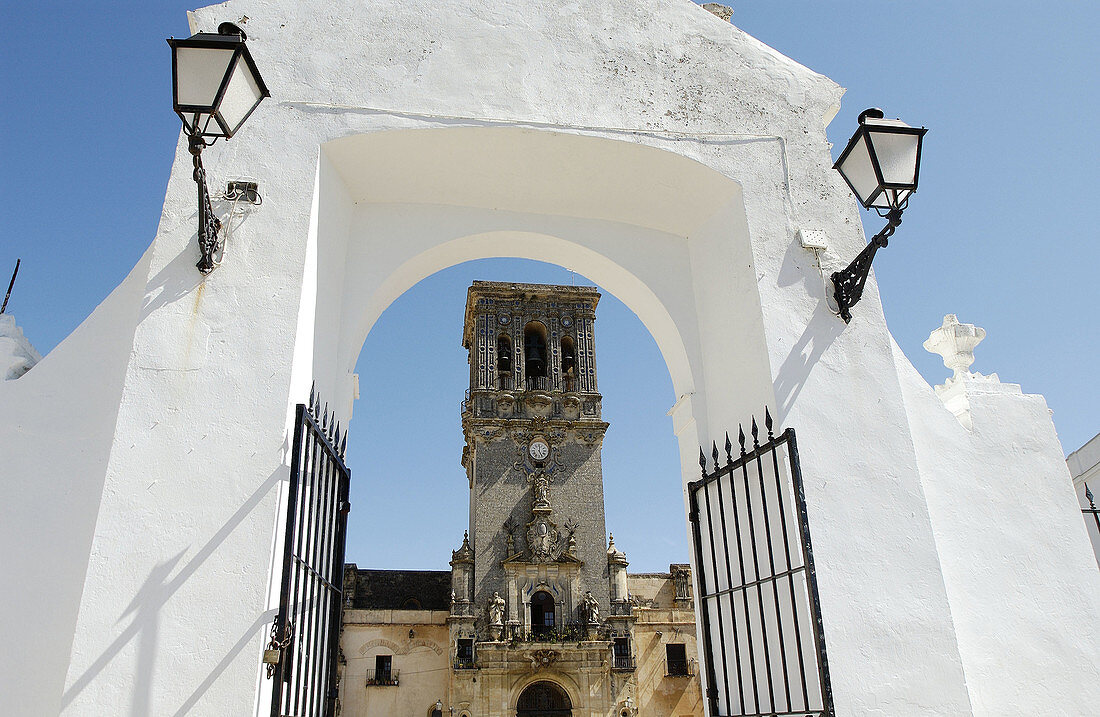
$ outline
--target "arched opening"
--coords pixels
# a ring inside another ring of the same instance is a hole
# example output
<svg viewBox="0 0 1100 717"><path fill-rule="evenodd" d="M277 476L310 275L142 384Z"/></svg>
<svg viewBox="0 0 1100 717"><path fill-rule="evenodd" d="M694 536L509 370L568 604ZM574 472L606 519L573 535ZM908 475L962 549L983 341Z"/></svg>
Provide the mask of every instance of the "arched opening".
<svg viewBox="0 0 1100 717"><path fill-rule="evenodd" d="M547 329L541 322L530 322L524 328L524 372L527 390L549 390L549 385L547 373Z"/></svg>
<svg viewBox="0 0 1100 717"><path fill-rule="evenodd" d="M555 605L553 597L545 591L538 591L532 595L530 605L531 631L536 635L543 635L552 631L556 624Z"/></svg>
<svg viewBox="0 0 1100 717"><path fill-rule="evenodd" d="M521 694L517 702L517 717L570 717L572 713L570 700L565 691L555 683L548 681L539 681L528 686Z"/></svg>
<svg viewBox="0 0 1100 717"><path fill-rule="evenodd" d="M577 361L575 345L573 339L567 335L561 338L561 359L562 389L567 392L571 392L576 390L577 369Z"/></svg>
<svg viewBox="0 0 1100 717"><path fill-rule="evenodd" d="M499 334L497 341L497 388L508 390L512 388L511 383L513 365L512 360L512 343L507 334Z"/></svg>
<svg viewBox="0 0 1100 717"><path fill-rule="evenodd" d="M295 364L304 393L314 378L321 392L349 410L357 393L355 363L369 332L388 307L421 281L468 261L532 259L578 269L607 296L615 296L648 332L668 374L661 380L663 440L678 443L681 478L696 478L699 435L711 423L728 425L751 409L771 402L771 378L740 186L713 170L670 152L609 140L541 132L466 129L385 133L341 139L324 148L318 175L315 284L303 293L303 331L313 331L311 354ZM397 454L393 466L380 466L381 451L363 451L370 458L353 483L353 524L382 513L399 525L368 544L360 560L378 566L439 565L444 550L421 551L421 542L397 538L401 523L433 521L420 500L403 511L385 490L414 494L409 481L421 476L432 485L416 495L431 492L454 467L462 442L451 411L425 406L413 421L393 421L393 406L410 403L409 383L430 386L436 399L451 394L456 405L462 395L441 385L439 356L420 350L431 365L424 371L358 372L393 395L367 397L358 405L352 437L365 434L364 413L400 427L409 444L390 443L384 450ZM550 338L543 324L523 326L513 320L484 328L486 354L503 332L508 334L512 376L549 379L562 369L562 333L571 333L576 371L595 360L593 337L575 327ZM654 470L635 454L613 462L618 470L648 473L673 491L663 502L680 515L667 522L686 538L675 468ZM563 609L546 593L529 602L533 629L548 629ZM421 332L409 341L383 341L374 353L393 356L393 346L424 345L426 336L455 336L456 321L437 332ZM410 469L410 455L445 454L450 466L442 470ZM598 166L566 165L531 161L545 153L573 152ZM521 714L571 714L568 701L532 700L525 707L564 710ZM424 430L425 418L448 414L450 426L437 437ZM465 475L451 482L459 493L446 510L461 518ZM463 355L454 367L459 385L468 384L470 370ZM634 379L620 394L647 393L652 384ZM456 161L475 145L488 164ZM432 157L444 163L425 173L419 165ZM417 316L440 313L438 297ZM645 554L642 534L629 548ZM456 546L459 530L454 529L444 549ZM572 284L569 274L544 283ZM520 157L520 167L502 167ZM602 379L601 391L613 392Z"/></svg>

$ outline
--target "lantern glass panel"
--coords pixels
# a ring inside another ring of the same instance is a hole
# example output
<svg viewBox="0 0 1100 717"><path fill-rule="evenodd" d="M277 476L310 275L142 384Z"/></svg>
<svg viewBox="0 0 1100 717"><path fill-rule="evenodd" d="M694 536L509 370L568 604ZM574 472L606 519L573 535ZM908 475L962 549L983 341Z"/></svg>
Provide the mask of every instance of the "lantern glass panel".
<svg viewBox="0 0 1100 717"><path fill-rule="evenodd" d="M920 136L913 133L895 133L870 129L868 135L874 147L882 175L884 184L899 185L912 187L916 182L916 177Z"/></svg>
<svg viewBox="0 0 1100 717"><path fill-rule="evenodd" d="M230 136L237 131L243 122L264 97L263 93L250 66L242 56L238 58L231 75L218 110L219 115L224 122Z"/></svg>
<svg viewBox="0 0 1100 717"><path fill-rule="evenodd" d="M838 169L851 185L861 203L867 206L870 199L878 189L879 183L871 159L866 142L866 133L860 132L857 136L853 145L838 165Z"/></svg>
<svg viewBox="0 0 1100 717"><path fill-rule="evenodd" d="M176 106L207 107L212 108L234 54L235 48L210 48L176 47Z"/></svg>
<svg viewBox="0 0 1100 717"><path fill-rule="evenodd" d="M184 121L188 133L200 135L220 135L221 131L216 121L213 121L213 115L208 112L184 112L179 114Z"/></svg>

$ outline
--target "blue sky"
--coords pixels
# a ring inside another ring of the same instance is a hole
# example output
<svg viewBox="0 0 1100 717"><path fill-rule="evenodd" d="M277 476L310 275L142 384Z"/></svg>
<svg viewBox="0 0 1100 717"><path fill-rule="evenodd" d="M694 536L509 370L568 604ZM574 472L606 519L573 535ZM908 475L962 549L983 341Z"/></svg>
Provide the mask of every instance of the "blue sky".
<svg viewBox="0 0 1100 717"><path fill-rule="evenodd" d="M842 147L862 109L871 106L928 128L920 186L900 229L874 263L888 322L902 348L929 382L940 383L948 371L920 345L947 312L988 329L973 368L1046 396L1065 449L1070 452L1100 431L1100 401L1095 368L1100 349L1097 315L1100 252L1092 196L1100 145L1097 131L1100 6L1085 1L925 3L755 0L735 3L734 24L792 58L849 88L829 136ZM180 126L170 107L170 55L164 37L189 35L185 14L193 3L168 1L73 3L5 3L0 11L0 186L0 274L5 284L18 256L24 261L9 307L33 343L46 352L73 330L128 272L155 234ZM570 273L557 267L499 260L452 268L416 286L391 307L368 338L360 364L364 397L352 427L350 457L357 481L349 558L370 566L443 568L465 525L466 488L460 466L458 404L467 378L459 337L465 286L474 278L570 283ZM598 362L610 429L605 454L609 527L637 570L657 570L687 559L674 444L666 411L673 401L668 377L655 346L636 318L612 297L604 297L598 325ZM413 364L383 349L404 336L439 337ZM408 408L388 426L371 423L367 403L394 399ZM429 369L441 372L437 386L418 391L416 383L391 380ZM872 234L880 221L869 216L865 225Z"/></svg>

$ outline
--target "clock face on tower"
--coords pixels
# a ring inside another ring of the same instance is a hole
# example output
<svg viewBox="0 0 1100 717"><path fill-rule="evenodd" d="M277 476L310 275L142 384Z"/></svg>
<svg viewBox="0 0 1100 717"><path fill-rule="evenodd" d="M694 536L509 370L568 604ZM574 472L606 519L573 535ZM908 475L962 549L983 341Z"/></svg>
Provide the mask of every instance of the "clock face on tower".
<svg viewBox="0 0 1100 717"><path fill-rule="evenodd" d="M549 454L549 446L546 441L540 438L534 440L529 444L528 451L529 454L532 459L539 462L545 461Z"/></svg>

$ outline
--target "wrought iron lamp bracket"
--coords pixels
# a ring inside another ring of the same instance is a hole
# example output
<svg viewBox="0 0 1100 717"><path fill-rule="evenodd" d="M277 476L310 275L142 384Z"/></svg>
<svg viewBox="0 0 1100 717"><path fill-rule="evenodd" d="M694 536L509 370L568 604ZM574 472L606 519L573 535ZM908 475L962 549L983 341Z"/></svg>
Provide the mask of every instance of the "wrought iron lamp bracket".
<svg viewBox="0 0 1100 717"><path fill-rule="evenodd" d="M193 177L198 189L198 214L199 226L197 236L201 257L196 266L202 274L208 274L220 264L224 250L224 238L221 234L222 223L214 211L212 206L204 168L201 161L201 152L208 145L201 136L190 135L188 139L188 149L193 158Z"/></svg>
<svg viewBox="0 0 1100 717"><path fill-rule="evenodd" d="M886 214L887 224L867 245L846 268L830 275L834 288L834 298L837 304L839 316L848 324L851 319L850 308L859 302L875 255L879 249L887 246L889 238L901 223L902 208L892 209Z"/></svg>

